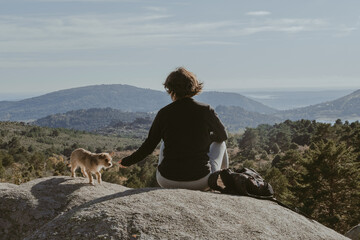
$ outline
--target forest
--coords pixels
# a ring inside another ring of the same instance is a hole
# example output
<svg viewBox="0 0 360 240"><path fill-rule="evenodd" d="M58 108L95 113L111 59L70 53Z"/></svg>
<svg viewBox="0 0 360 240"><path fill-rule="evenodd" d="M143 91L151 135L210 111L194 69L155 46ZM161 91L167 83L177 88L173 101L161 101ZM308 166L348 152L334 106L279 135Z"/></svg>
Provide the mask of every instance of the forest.
<svg viewBox="0 0 360 240"><path fill-rule="evenodd" d="M360 122L349 123L337 120L334 125L306 120L294 121L288 120L282 123L271 126L267 125L260 125L256 128L246 130L238 141L239 152L233 161L259 170L272 185L275 190L277 198L291 206L296 207L318 221L342 233L360 222L360 169Z"/></svg>
<svg viewBox="0 0 360 240"><path fill-rule="evenodd" d="M70 173L67 166L68 160L71 153L74 149L81 147L93 152L129 151L138 147L143 139L138 138L118 137L112 137L81 131L58 128L52 128L40 127L18 122L0 122L0 178L2 182L8 182L20 184L35 178L57 175L69 175Z"/></svg>
<svg viewBox="0 0 360 240"><path fill-rule="evenodd" d="M48 127L73 129L109 135L132 136L146 136L152 121L155 117L155 113L135 112L125 112L117 109L107 108L93 108L89 109L81 109L47 116L39 119L33 122L34 125ZM228 106L220 105L215 108L217 113L229 132L236 132L247 127L255 127L261 124L273 124L281 122L281 118L273 116L269 114L264 114L256 112L248 111L241 107L237 106ZM148 120L142 123L138 121L139 119Z"/></svg>
<svg viewBox="0 0 360 240"><path fill-rule="evenodd" d="M334 124L321 123L314 121L306 120L292 121L288 120L274 125L263 124L253 128L248 128L241 134L230 134L227 142L231 168L251 167L257 170L273 186L277 199L292 207L300 210L325 225L341 233L345 232L360 222L360 155L360 123L337 120ZM29 125L24 123L0 122L0 178L2 182L8 182L19 184L35 178L56 175L70 175L67 165L68 157L75 148L82 147L94 152L105 152L116 151L114 162L129 154L141 144L143 138L128 138L117 136L107 136L79 131L57 128L48 128ZM155 176L158 150L141 162L125 169L119 169L117 164L113 167L103 172L103 180L133 188L157 187Z"/></svg>

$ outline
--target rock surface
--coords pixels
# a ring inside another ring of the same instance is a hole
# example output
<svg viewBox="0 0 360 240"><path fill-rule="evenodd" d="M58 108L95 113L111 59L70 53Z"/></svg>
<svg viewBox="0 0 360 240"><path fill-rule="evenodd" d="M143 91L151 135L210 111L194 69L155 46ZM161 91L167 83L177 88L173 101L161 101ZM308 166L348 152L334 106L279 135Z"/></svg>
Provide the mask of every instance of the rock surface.
<svg viewBox="0 0 360 240"><path fill-rule="evenodd" d="M273 202L246 197L233 196L215 193L175 189L146 188L142 189L130 189L120 185L103 182L94 186L89 185L86 179L80 178L73 179L69 177L50 177L34 180L19 186L5 183L0 183L0 239L148 239L312 239L347 239L346 237L316 222L280 206Z"/></svg>
<svg viewBox="0 0 360 240"><path fill-rule="evenodd" d="M353 240L360 240L360 224L359 224L355 226L348 231L345 235L346 236Z"/></svg>

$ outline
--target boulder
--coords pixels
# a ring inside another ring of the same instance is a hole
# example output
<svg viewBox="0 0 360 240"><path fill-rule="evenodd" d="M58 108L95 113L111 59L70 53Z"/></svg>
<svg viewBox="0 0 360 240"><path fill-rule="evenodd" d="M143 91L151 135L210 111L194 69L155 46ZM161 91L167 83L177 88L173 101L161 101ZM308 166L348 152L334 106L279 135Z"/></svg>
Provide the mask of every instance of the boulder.
<svg viewBox="0 0 360 240"><path fill-rule="evenodd" d="M348 231L345 235L346 236L351 239L354 240L360 240L360 224L359 224L355 226Z"/></svg>
<svg viewBox="0 0 360 240"><path fill-rule="evenodd" d="M120 185L103 182L94 186L88 184L86 179L82 178L58 177L49 177L35 180L19 185L0 183L0 239L133 239L303 239L337 239L349 239L335 231L326 227L319 223L280 206L274 202L246 197L234 196L216 193L176 189L147 188L139 189L131 189Z"/></svg>

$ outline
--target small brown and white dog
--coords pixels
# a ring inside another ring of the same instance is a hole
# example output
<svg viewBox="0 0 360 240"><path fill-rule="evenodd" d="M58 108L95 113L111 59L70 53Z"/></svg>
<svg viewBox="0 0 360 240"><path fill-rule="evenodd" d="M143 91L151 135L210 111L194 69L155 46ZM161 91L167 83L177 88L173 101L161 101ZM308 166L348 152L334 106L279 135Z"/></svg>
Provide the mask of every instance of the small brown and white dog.
<svg viewBox="0 0 360 240"><path fill-rule="evenodd" d="M78 148L72 152L70 158L70 162L69 166L71 166L71 176L75 178L76 176L75 171L79 166L84 177L88 177L90 184L94 185L93 180L92 173L96 174L96 177L99 184L101 184L101 175L100 170L103 168L108 168L112 166L112 157L114 154L114 152L110 153L92 153L82 148Z"/></svg>

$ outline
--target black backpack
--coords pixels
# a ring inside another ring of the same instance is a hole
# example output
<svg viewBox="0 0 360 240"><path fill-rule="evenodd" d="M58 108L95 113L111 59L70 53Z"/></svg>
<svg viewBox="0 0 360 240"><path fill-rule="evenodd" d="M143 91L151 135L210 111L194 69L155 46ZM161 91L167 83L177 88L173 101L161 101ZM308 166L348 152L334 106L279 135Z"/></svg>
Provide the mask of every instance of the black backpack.
<svg viewBox="0 0 360 240"><path fill-rule="evenodd" d="M261 177L254 169L250 168L244 168L233 171L229 169L223 169L213 173L209 177L208 181L209 187L213 190L219 191L222 193L236 195L247 196L256 198L260 199L269 200L275 202L280 205L298 213L306 217L312 221L311 217L301 211L297 208L292 208L281 202L274 197L274 192L272 186ZM218 185L218 181L219 175L223 183L224 187Z"/></svg>
<svg viewBox="0 0 360 240"><path fill-rule="evenodd" d="M264 199L274 199L274 192L272 186L261 177L254 169L250 168L244 168L236 170L235 172L228 168L212 173L209 178L208 182L211 189L219 191L222 193L237 195L247 196ZM219 175L225 187L219 186L217 182Z"/></svg>

